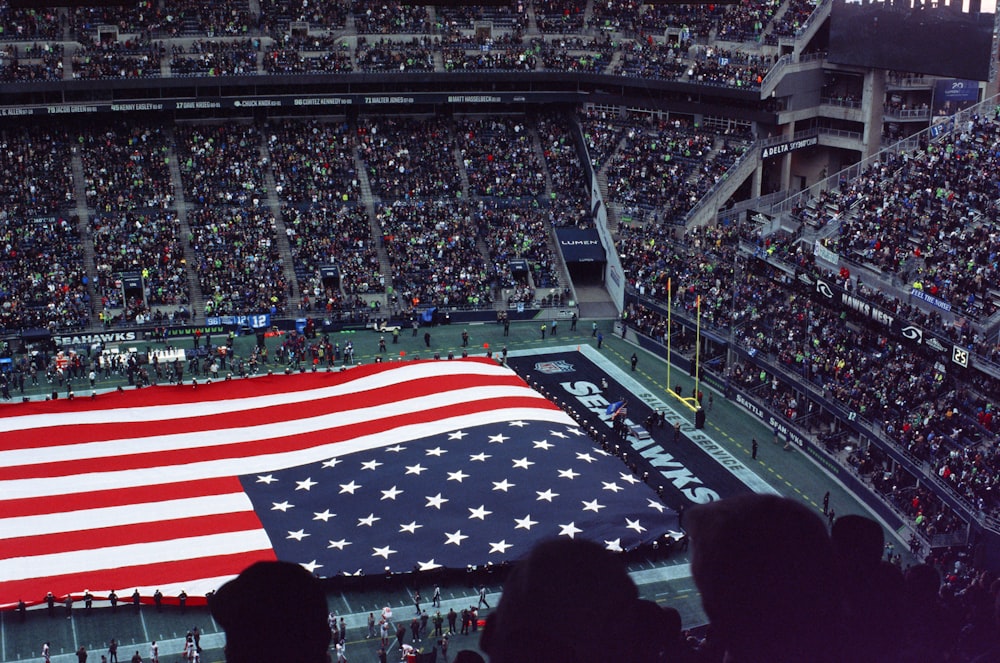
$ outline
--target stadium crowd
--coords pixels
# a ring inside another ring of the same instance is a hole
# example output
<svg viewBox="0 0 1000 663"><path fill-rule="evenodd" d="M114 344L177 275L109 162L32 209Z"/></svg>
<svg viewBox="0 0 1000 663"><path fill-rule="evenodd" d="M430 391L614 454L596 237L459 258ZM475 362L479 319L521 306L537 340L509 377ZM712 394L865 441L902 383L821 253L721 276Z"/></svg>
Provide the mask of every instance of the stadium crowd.
<svg viewBox="0 0 1000 663"><path fill-rule="evenodd" d="M257 3L230 0L205 6L189 0L166 7L157 2L140 3L135 7L75 7L70 10L0 10L0 40L13 41L0 64L0 81L58 80L66 75L80 80L166 76L228 76L399 71L553 70L603 72L618 58L615 74L689 80L724 86L758 86L775 57L776 35L806 21L813 5L797 2L781 13L778 2L760 5L746 1L729 5L649 5L636 2L586 4L578 0L532 1L510 6L437 7L432 15L424 5L366 0L315 4L275 0ZM704 50L716 41L728 43L728 50L707 58ZM487 33L477 29L490 24Z"/></svg>
<svg viewBox="0 0 1000 663"><path fill-rule="evenodd" d="M839 194L844 208L855 210L841 220L835 250L862 263L898 276L902 281L977 318L987 318L998 308L989 291L998 283L996 254L1000 249L1000 233L992 216L994 187L989 173L996 164L994 149L1000 142L1000 124L993 116L979 116L941 142L928 144L913 154L902 155L841 188Z"/></svg>
<svg viewBox="0 0 1000 663"><path fill-rule="evenodd" d="M267 125L264 130L268 157L262 163L271 169L275 184L275 192L280 201L294 204L326 205L357 200L360 192L360 184L356 170L354 151L356 142L349 125L342 121L309 120L298 122L274 122ZM257 158L247 163L255 163L263 161Z"/></svg>
<svg viewBox="0 0 1000 663"><path fill-rule="evenodd" d="M99 315L106 325L113 324L117 319L142 324L153 321L154 312L167 313L175 312L190 305L190 291L180 221L175 212L142 212L130 211L125 213L97 215L91 218L90 232L94 242L95 278L94 283L95 295L100 297L101 309ZM143 297L133 295L127 302L120 276L128 273L141 275L144 291ZM113 313L114 309L122 309L122 313Z"/></svg>
<svg viewBox="0 0 1000 663"><path fill-rule="evenodd" d="M441 117L418 118L399 118L382 117L363 119L357 131L360 155L368 166L368 176L374 193L380 197L389 200L415 198L452 198L461 195L462 183L457 163L456 149L451 125ZM420 150L410 149L420 145Z"/></svg>
<svg viewBox="0 0 1000 663"><path fill-rule="evenodd" d="M124 122L109 127L84 131L79 138L79 146L83 165L85 190L87 206L97 212L106 214L137 210L172 208L175 204L173 185L168 165L170 156L170 145L163 127L133 125Z"/></svg>
<svg viewBox="0 0 1000 663"><path fill-rule="evenodd" d="M460 306L487 306L493 302L495 285L489 278L486 263L478 247L475 227L472 222L473 210L469 203L446 201L399 200L376 209L376 221L381 227L382 241L392 267L391 280L395 292L393 298L397 310L408 312L417 305L435 307Z"/></svg>
<svg viewBox="0 0 1000 663"><path fill-rule="evenodd" d="M223 40L219 39L211 40L193 40L190 46L176 45L171 48L170 70L172 75L187 76L224 76L257 73L257 54L259 50L259 40L247 39ZM273 70L265 69L270 73L278 73ZM271 63L265 59L265 66Z"/></svg>
<svg viewBox="0 0 1000 663"><path fill-rule="evenodd" d="M492 117L480 119L457 118L456 122L461 156L468 177L470 193L480 196L507 198L536 197L544 193L545 187L544 177L545 167L540 161L529 130L521 118Z"/></svg>
<svg viewBox="0 0 1000 663"><path fill-rule="evenodd" d="M378 254L366 210L360 205L309 206L297 207L286 204L282 211L297 280L302 293L301 306L304 311L324 311L332 318L334 313L359 308L358 295L385 292L385 279L380 270ZM324 282L320 268L326 266L336 267L340 282Z"/></svg>
<svg viewBox="0 0 1000 663"><path fill-rule="evenodd" d="M725 172L746 149L749 143L693 128L678 120L640 127L632 126L626 128L621 146L606 167L608 182L608 202L643 210L655 210L657 218L666 221L668 226L679 222L701 197Z"/></svg>

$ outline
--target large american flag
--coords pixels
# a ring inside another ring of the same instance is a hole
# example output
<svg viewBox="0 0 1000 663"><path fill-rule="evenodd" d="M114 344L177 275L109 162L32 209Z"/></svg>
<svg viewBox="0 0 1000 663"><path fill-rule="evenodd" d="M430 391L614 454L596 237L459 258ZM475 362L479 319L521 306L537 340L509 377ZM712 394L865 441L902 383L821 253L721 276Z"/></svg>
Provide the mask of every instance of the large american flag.
<svg viewBox="0 0 1000 663"><path fill-rule="evenodd" d="M183 590L196 601L256 560L277 558L297 562L321 576L450 568L517 560L538 540L559 536L586 537L614 549L631 549L677 528L677 517L617 459L600 451L569 416L532 389L511 370L485 359L377 363L342 372L277 375L209 384L156 387L82 398L10 405L0 409L0 606L39 603L50 590L57 597L139 592L145 601L158 589L169 599Z"/></svg>

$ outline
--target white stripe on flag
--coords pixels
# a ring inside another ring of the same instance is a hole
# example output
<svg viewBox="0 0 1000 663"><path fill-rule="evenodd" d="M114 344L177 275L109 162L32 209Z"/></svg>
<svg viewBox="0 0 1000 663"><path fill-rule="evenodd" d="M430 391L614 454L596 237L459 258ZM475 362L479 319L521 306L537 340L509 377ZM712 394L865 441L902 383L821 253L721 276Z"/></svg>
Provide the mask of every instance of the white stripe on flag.
<svg viewBox="0 0 1000 663"><path fill-rule="evenodd" d="M168 499L152 504L139 504L80 510L68 510L64 512L0 519L0 540L40 535L93 530L98 537L101 529L126 525L195 518L207 515L216 515L253 511L252 503L245 493L236 493L172 500Z"/></svg>
<svg viewBox="0 0 1000 663"><path fill-rule="evenodd" d="M269 539L262 529L186 538L174 538L168 540L112 547L96 547L90 550L38 555L7 559L0 559L0 578L29 578L41 575L70 575L105 569L124 568L138 564L147 565L198 559L207 556L218 556L256 551L270 551L272 547Z"/></svg>

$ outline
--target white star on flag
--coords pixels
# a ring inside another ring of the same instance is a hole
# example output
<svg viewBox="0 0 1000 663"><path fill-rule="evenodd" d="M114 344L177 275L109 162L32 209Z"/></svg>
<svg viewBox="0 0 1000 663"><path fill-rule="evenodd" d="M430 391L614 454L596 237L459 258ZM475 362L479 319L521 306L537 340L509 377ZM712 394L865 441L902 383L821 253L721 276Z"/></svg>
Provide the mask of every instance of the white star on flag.
<svg viewBox="0 0 1000 663"><path fill-rule="evenodd" d="M494 513L485 509L485 505L481 505L480 507L475 509L469 507L470 514L469 518L471 519L475 518L481 520L485 520L486 516Z"/></svg>
<svg viewBox="0 0 1000 663"><path fill-rule="evenodd" d="M560 529L559 536L567 536L570 538L575 538L575 535L582 532L583 530L575 526L574 522L564 525L559 525Z"/></svg>
<svg viewBox="0 0 1000 663"><path fill-rule="evenodd" d="M382 557L387 560L391 554L398 552L393 550L388 546L379 548L377 547L373 548L373 552L372 556L378 556Z"/></svg>
<svg viewBox="0 0 1000 663"><path fill-rule="evenodd" d="M515 519L516 526L515 529L522 529L529 530L535 525L539 522L531 519L530 515L528 515L523 518L519 519Z"/></svg>
<svg viewBox="0 0 1000 663"><path fill-rule="evenodd" d="M619 475L622 480L626 482L634 485L640 483L639 479L632 475L624 472L621 472Z"/></svg>
<svg viewBox="0 0 1000 663"><path fill-rule="evenodd" d="M304 479L306 480L296 482L296 486L295 490L309 490L318 483L314 481L310 478Z"/></svg>
<svg viewBox="0 0 1000 663"><path fill-rule="evenodd" d="M380 501L388 499L395 500L397 496L403 493L405 491L400 490L394 485L389 489L381 491L382 496Z"/></svg>
<svg viewBox="0 0 1000 663"><path fill-rule="evenodd" d="M460 530L455 531L457 532L451 533L445 532L446 538L445 545L452 544L460 546L463 540L469 538L467 535L463 535Z"/></svg>
<svg viewBox="0 0 1000 663"><path fill-rule="evenodd" d="M645 527L641 526L638 519L633 520L626 518L626 527L635 531L638 533L642 533L643 531L647 531Z"/></svg>
<svg viewBox="0 0 1000 663"><path fill-rule="evenodd" d="M358 527L363 526L372 527L376 521L382 520L381 518L376 516L373 513L368 516L358 520Z"/></svg>
<svg viewBox="0 0 1000 663"><path fill-rule="evenodd" d="M663 504L651 499L648 499L648 506L656 510L660 513L665 513L665 507Z"/></svg>
<svg viewBox="0 0 1000 663"><path fill-rule="evenodd" d="M449 501L447 498L443 498L439 492L436 496L426 496L427 502L426 507L434 507L440 510L443 504Z"/></svg>

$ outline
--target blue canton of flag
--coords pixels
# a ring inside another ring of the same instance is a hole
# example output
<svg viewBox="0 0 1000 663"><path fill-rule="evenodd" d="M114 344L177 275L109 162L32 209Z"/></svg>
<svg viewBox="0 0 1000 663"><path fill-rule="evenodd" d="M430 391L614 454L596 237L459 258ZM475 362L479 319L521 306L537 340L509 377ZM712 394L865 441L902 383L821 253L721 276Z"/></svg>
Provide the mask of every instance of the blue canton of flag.
<svg viewBox="0 0 1000 663"><path fill-rule="evenodd" d="M341 574L374 573L453 568L517 560L543 539L564 536L591 539L613 550L633 549L678 528L677 515L658 500L654 491L629 473L621 461L596 447L581 428L542 421L503 421L348 454L284 470L239 477L280 559L299 562L318 575L328 577Z"/></svg>

